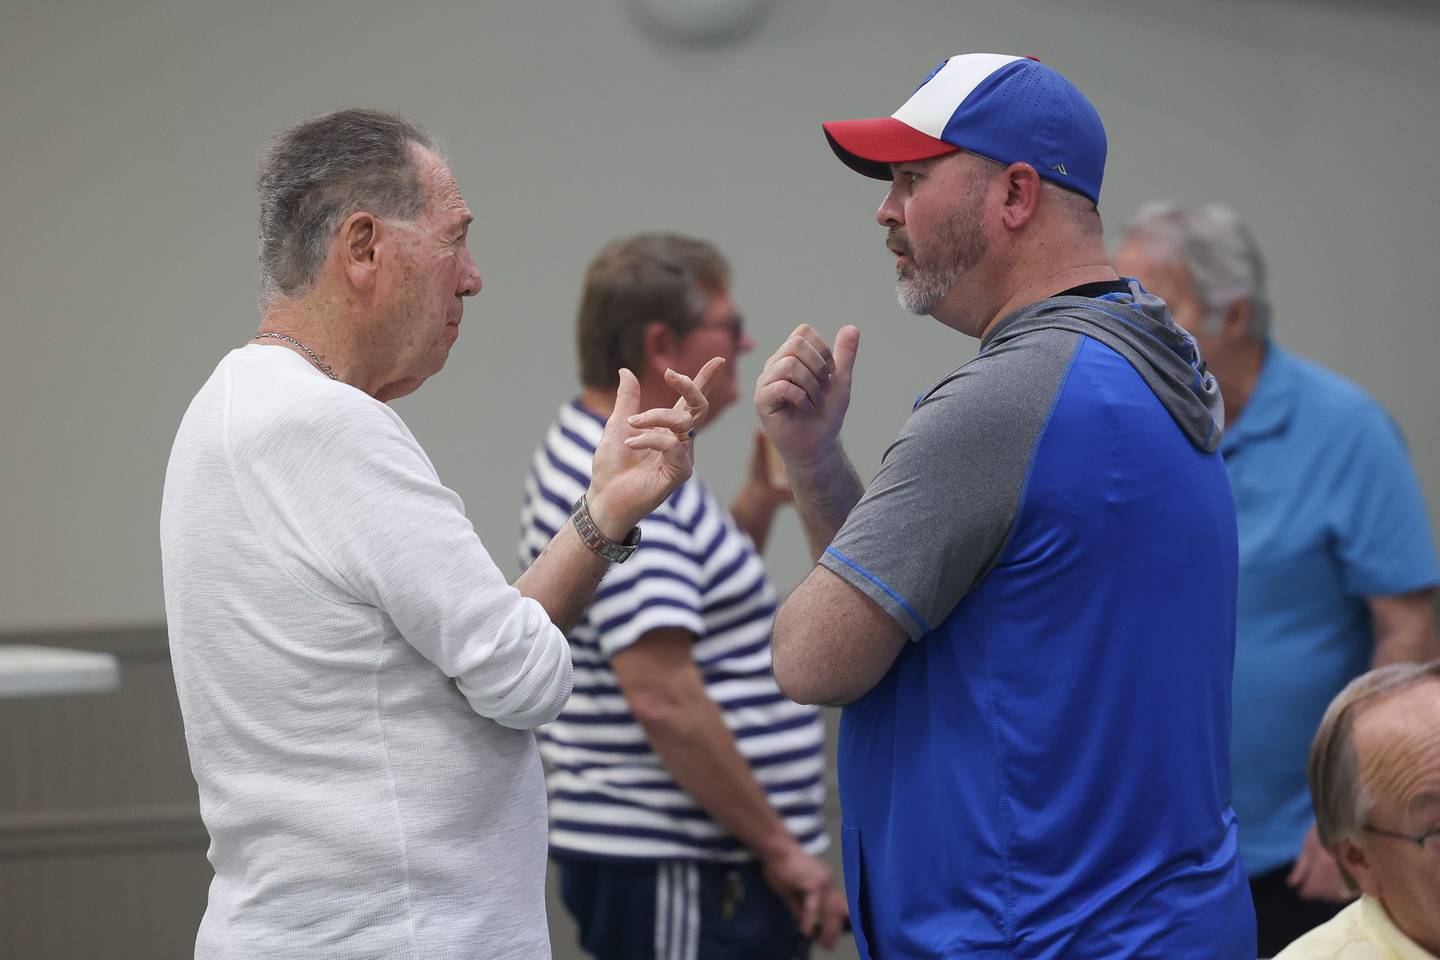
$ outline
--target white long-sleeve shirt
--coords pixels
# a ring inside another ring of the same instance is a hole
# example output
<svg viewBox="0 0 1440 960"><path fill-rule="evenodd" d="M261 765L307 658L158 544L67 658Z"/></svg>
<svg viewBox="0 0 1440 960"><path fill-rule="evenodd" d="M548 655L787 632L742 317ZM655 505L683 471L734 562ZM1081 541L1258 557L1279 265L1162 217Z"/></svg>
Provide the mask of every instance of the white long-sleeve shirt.
<svg viewBox="0 0 1440 960"><path fill-rule="evenodd" d="M509 586L411 432L390 408L351 386L329 380L302 357L276 345L249 345L226 356L192 402L179 429L167 471L161 520L166 607L175 677L215 875L195 951L200 960L311 958L548 958L543 889L546 847L545 791L532 728L559 715L572 687L567 641L539 605Z"/></svg>

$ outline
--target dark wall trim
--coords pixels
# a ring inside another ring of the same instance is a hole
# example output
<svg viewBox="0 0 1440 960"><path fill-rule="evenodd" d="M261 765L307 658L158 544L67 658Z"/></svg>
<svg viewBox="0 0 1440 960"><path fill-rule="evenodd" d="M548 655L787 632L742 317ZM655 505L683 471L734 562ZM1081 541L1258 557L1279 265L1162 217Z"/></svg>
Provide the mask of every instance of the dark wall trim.
<svg viewBox="0 0 1440 960"><path fill-rule="evenodd" d="M0 859L70 855L117 854L140 850L207 847L209 839L196 806L177 804L114 810L52 811L0 818Z"/></svg>

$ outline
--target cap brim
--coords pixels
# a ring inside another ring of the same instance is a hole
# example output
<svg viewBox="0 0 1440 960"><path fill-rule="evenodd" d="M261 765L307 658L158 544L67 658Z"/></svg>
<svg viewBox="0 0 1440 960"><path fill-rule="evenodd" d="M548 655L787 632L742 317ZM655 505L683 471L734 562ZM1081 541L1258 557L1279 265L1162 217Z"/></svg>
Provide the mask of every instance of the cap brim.
<svg viewBox="0 0 1440 960"><path fill-rule="evenodd" d="M890 164L916 161L955 152L958 147L923 133L892 117L824 122L822 126L833 151L850 168L868 177L883 180L893 179Z"/></svg>

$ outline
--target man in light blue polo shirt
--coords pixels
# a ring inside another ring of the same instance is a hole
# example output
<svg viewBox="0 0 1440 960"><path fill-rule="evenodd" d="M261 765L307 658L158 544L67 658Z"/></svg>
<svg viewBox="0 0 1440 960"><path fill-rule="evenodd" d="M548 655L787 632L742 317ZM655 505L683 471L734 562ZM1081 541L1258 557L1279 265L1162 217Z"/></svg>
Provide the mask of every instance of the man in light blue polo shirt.
<svg viewBox="0 0 1440 960"><path fill-rule="evenodd" d="M1263 262L1253 238L1233 212L1216 206L1191 211L1156 203L1140 211L1116 259L1117 269L1165 300L1177 322L1193 334L1222 389L1228 420L1221 447L1236 503L1240 544L1232 754L1233 804L1240 821L1241 852L1253 887L1261 956L1269 956L1304 931L1327 919L1348 895L1331 858L1316 839L1305 775L1306 750L1328 702L1352 677L1388 662L1429 659L1440 653L1435 631L1434 586L1440 581L1424 501L1398 429L1378 404L1355 385L1271 342Z"/></svg>

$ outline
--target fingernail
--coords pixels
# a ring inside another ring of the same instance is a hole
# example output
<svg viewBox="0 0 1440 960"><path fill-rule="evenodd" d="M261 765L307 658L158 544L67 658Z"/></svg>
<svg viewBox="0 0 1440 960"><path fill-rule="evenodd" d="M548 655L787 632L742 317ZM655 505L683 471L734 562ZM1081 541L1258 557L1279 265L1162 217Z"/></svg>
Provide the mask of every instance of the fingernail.
<svg viewBox="0 0 1440 960"><path fill-rule="evenodd" d="M639 414L635 414L637 415L632 415L627 418L627 424L635 425L639 422L641 418Z"/></svg>

